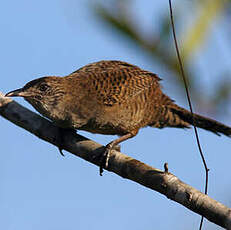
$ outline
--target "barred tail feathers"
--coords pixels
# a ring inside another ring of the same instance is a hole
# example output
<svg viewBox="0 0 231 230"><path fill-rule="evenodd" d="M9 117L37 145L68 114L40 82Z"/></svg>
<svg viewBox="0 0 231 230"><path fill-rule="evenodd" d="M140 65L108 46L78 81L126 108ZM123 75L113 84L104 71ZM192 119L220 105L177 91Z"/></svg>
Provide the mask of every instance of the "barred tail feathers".
<svg viewBox="0 0 231 230"><path fill-rule="evenodd" d="M197 114L193 114L193 116L190 111L187 110L177 106L173 106L175 107L169 107L170 110L174 115L179 117L180 119L181 120L187 123L192 125L194 123L195 126L212 132L218 135L223 134L229 137L231 137L231 127L227 126L226 125L219 122L210 118L205 117Z"/></svg>

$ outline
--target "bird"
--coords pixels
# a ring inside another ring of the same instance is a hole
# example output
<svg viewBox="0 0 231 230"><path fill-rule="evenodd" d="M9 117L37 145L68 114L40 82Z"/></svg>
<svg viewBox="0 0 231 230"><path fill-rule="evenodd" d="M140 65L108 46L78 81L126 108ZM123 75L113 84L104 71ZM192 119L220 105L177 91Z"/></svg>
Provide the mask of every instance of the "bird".
<svg viewBox="0 0 231 230"><path fill-rule="evenodd" d="M182 128L188 128L193 125L200 128L210 131L218 135L223 134L229 137L231 136L231 128L215 120L191 112L179 106L168 96L163 92L158 75L132 64L123 61L115 60L103 60L97 62L91 63L84 66L64 77L56 76L47 76L35 79L27 83L24 87L8 92L5 96L10 97L17 96L22 97L28 102L41 114L56 124L59 128L78 130L84 130L93 133L109 135L118 135L118 137L107 144L101 160L100 169L100 175L102 175L103 168L107 168L111 150L121 143L137 135L139 129L148 126L161 129L167 127Z"/></svg>

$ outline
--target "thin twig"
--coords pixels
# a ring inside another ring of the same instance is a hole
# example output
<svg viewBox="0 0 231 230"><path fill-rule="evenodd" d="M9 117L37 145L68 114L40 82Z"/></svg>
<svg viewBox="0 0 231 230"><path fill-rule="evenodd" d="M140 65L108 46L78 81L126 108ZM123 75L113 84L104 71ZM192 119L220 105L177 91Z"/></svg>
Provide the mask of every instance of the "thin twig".
<svg viewBox="0 0 231 230"><path fill-rule="evenodd" d="M182 63L180 52L178 46L175 29L172 8L171 0L169 0L170 17L171 19L172 28L174 40L176 51L179 62L181 72L185 88L188 102L189 106L191 112L193 117L193 109L191 101L188 87L184 71L183 62ZM195 125L194 124L194 118L193 120L193 124L196 140L200 155L205 169L206 178L205 179L205 189L204 191L206 195L208 191L208 179L209 173L208 175L209 170L207 166L206 162L201 146L197 129ZM201 230L202 229L203 221L203 215L201 218L200 225L199 229Z"/></svg>

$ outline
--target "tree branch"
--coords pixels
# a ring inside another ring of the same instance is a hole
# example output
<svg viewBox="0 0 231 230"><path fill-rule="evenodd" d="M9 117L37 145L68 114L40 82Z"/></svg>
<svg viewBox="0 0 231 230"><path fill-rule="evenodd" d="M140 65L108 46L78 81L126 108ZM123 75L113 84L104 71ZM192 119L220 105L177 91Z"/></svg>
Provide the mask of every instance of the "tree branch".
<svg viewBox="0 0 231 230"><path fill-rule="evenodd" d="M231 209L216 201L192 187L179 180L176 176L168 172L167 165L165 165L165 172L154 168L121 153L117 151L113 150L110 156L108 171L111 171L124 178L132 180L146 187L156 191L164 195L168 198L177 202L196 213L203 216L212 222L227 229L231 229ZM46 119L22 106L8 98L4 97L0 92L0 115L8 120L32 133L38 137L54 145L59 146L58 140L60 129ZM104 146L68 130L65 133L62 145L63 148L71 153L84 159L96 165L100 165L100 155L104 148Z"/></svg>

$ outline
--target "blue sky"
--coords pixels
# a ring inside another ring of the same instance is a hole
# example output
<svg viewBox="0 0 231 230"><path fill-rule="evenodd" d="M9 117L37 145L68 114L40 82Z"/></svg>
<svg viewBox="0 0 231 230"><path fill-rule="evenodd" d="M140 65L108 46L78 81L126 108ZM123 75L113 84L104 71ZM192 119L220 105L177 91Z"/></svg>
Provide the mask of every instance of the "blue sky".
<svg viewBox="0 0 231 230"><path fill-rule="evenodd" d="M99 176L97 167L66 152L64 158L60 156L57 148L43 141L0 117L0 139L1 143L0 156L0 228L6 230L22 229L64 230L80 229L84 230L99 229L131 229L135 230L152 229L186 229L194 229L198 226L200 217L174 202L159 194L130 181L126 180L106 171L103 177ZM1 2L0 11L0 48L1 78L0 91L5 92L21 87L27 82L35 78L47 75L66 75L87 63L103 59L117 59L127 61L159 74L164 80L164 75L170 73L156 63L152 63L140 50L97 20L89 9L88 5L89 1L80 0L76 1L51 0L47 1L12 0ZM151 128L141 129L136 137L122 144L122 152L162 170L164 162L169 162L169 170L185 182L200 190L204 188L204 171L195 142L195 138L191 129L187 131L170 129L159 130ZM230 150L231 144L230 139L226 137L219 137L205 131L200 130L201 143L210 169L209 195L230 207L230 199L228 195L231 188L231 181L227 180L231 158ZM158 22L158 15L162 13L168 5L156 0L156 5L151 7L144 6L138 2L136 7L140 7L139 17L144 19L145 27L148 20L147 16L148 12L152 13L154 22ZM210 68L206 68L207 61L201 60L199 72L205 75L218 71L219 62L211 59ZM183 106L186 100L179 97L179 93L175 92L170 82L162 81L166 92ZM104 145L116 137L110 136L94 135L86 132L78 132ZM205 56L211 56L211 49L204 46ZM231 124L230 119L224 115L221 120L225 123ZM23 99L17 99L18 102L32 109ZM206 222L206 228L219 229L213 225Z"/></svg>

